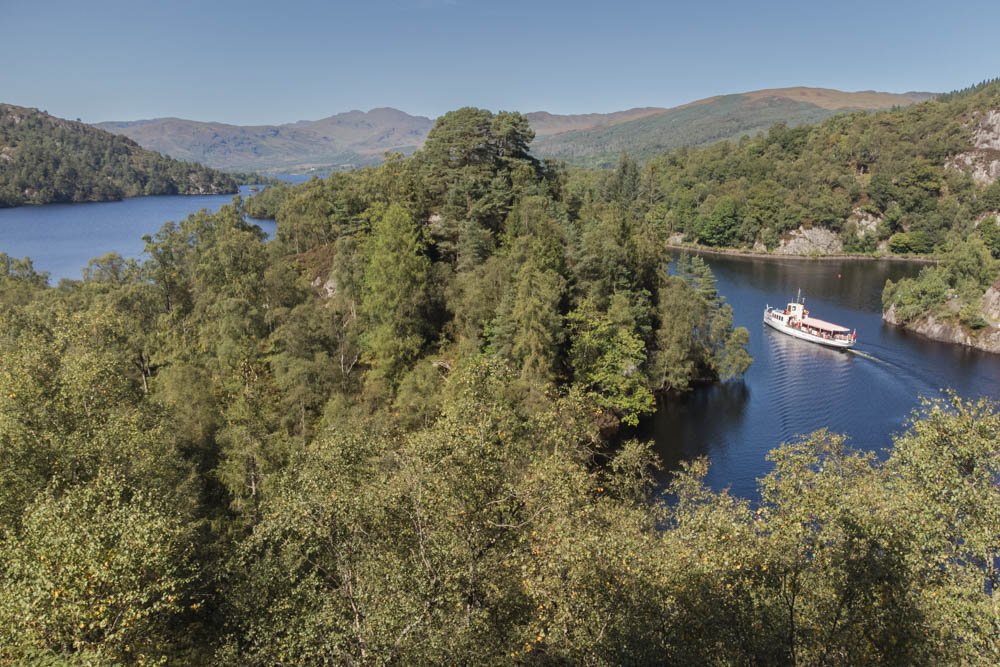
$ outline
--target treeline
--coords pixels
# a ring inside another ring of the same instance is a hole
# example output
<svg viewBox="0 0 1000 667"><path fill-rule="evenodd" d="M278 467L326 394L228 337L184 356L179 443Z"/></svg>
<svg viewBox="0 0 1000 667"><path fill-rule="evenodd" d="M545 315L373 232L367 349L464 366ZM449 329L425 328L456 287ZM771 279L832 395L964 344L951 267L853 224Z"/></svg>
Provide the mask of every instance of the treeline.
<svg viewBox="0 0 1000 667"><path fill-rule="evenodd" d="M978 184L965 168L947 166L953 157L971 149L976 115L1000 107L1000 83L988 82L970 89L902 109L872 113L841 114L816 125L789 128L779 123L766 133L734 143L721 143L704 149L672 151L647 163L642 175L642 201L648 216L691 241L718 247L776 247L784 235L800 226L825 228L837 234L848 252L872 252L884 242L892 253L929 253L943 247L950 239L980 234L977 225L982 215L1000 210L1000 183Z"/></svg>
<svg viewBox="0 0 1000 667"><path fill-rule="evenodd" d="M197 164L181 162L141 148L133 141L81 123L55 118L37 110L0 104L0 207L59 202L111 201L139 195L235 193L239 180L246 177L229 175Z"/></svg>
<svg viewBox="0 0 1000 667"><path fill-rule="evenodd" d="M655 457L641 442L608 443L609 432L650 412L656 395L668 397L696 382L738 376L750 360L705 264L692 258L672 265L662 243L668 231L644 214L640 172L628 161L615 173L572 176L527 154L531 133L523 116L464 108L440 119L422 152L372 169L309 182L276 194L277 236L270 241L244 218L244 201L170 225L146 239L149 259L141 264L110 255L92 261L81 280L50 288L29 262L0 256L0 637L0 662L231 664L484 663L995 663L997 644L998 411L993 403L932 404L882 463L823 432L776 451L759 507L705 488L703 460L678 473L665 499L652 486Z"/></svg>

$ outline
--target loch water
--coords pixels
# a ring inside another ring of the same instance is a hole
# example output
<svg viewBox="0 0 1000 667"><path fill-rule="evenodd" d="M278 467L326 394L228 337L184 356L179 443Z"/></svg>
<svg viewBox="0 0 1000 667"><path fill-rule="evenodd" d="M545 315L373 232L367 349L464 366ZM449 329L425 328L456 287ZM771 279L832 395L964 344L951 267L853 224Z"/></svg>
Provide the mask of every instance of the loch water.
<svg viewBox="0 0 1000 667"><path fill-rule="evenodd" d="M684 397L661 401L659 411L644 424L641 435L652 438L664 462L663 482L681 461L707 455L711 464L707 483L716 490L729 487L736 496L758 498L757 481L774 467L765 457L774 447L821 428L846 435L851 446L884 454L893 434L902 432L921 399L944 397L949 389L966 398L1000 397L1000 356L931 340L881 322L881 295L885 280L917 275L921 265L891 261L786 259L704 255L716 277L718 290L733 308L735 324L749 329L752 366L741 380L698 388ZM765 305L785 306L801 290L812 316L857 329L858 341L853 351L835 350L787 336L762 324Z"/></svg>
<svg viewBox="0 0 1000 667"><path fill-rule="evenodd" d="M215 211L233 200L234 195L166 195L134 198L111 202L56 204L0 209L0 251L17 258L30 257L36 270L48 272L53 285L61 279L80 279L89 260L113 251L127 258L140 258L144 248L143 235L153 234L169 221L177 222L202 209ZM274 221L252 220L270 235L274 230ZM242 186L239 193L244 196L250 194L254 186Z"/></svg>
<svg viewBox="0 0 1000 667"><path fill-rule="evenodd" d="M884 324L881 319L881 293L886 280L916 275L920 265L889 261L784 259L705 255L716 277L718 290L734 310L734 324L748 328L753 364L741 380L698 388L684 397L661 401L658 412L643 424L639 435L652 439L664 462L663 482L682 460L706 455L712 462L707 482L715 489L730 488L735 495L755 499L757 480L772 468L766 454L781 443L824 427L847 436L852 446L882 453L891 442L891 436L902 431L921 398L943 397L948 389L966 398L1000 397L1000 356L935 341ZM0 251L16 257L31 256L37 270L50 272L53 284L62 278L77 279L90 259L114 250L125 257L142 257L143 235L155 233L166 221L178 221L201 209L216 210L233 199L231 195L145 197L107 203L54 205L0 209ZM858 342L854 351L833 350L786 336L762 324L765 305L784 306L800 289L815 317L858 329ZM272 221L255 221L270 235L275 231Z"/></svg>

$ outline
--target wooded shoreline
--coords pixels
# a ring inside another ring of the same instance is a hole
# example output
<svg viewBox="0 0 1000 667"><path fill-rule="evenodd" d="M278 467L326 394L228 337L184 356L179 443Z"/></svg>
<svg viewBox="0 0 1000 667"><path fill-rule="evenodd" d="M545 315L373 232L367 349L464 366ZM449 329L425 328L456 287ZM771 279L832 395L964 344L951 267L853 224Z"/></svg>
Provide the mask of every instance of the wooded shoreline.
<svg viewBox="0 0 1000 667"><path fill-rule="evenodd" d="M817 260L821 261L844 260L855 260L886 261L932 265L940 262L940 258L897 255L874 255L862 253L844 253L811 255L793 254L788 255L740 249L726 248L716 248L693 244L668 243L667 248L674 250L681 250L700 254L768 259Z"/></svg>

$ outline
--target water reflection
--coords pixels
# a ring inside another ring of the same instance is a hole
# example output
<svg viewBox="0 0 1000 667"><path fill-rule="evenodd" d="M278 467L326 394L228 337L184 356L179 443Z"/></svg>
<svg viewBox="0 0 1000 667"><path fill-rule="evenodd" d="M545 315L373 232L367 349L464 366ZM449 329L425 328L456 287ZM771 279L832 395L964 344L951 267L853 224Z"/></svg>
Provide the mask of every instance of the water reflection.
<svg viewBox="0 0 1000 667"><path fill-rule="evenodd" d="M745 409L750 397L750 389L744 381L738 381L700 388L684 396L659 400L657 412L643 427L640 437L655 437L657 449L664 463L664 473L677 469L679 462L703 456L718 455L729 446L728 434L739 429L745 415Z"/></svg>
<svg viewBox="0 0 1000 667"><path fill-rule="evenodd" d="M943 389L953 389L965 397L1000 396L1000 356L937 342L885 325L881 319L881 294L885 280L917 275L922 266L904 263L854 260L814 261L705 256L717 279L719 291L733 307L735 323L750 330L749 352L755 360L742 382L698 388L687 397L662 403L658 413L644 425L669 471L683 460L705 455L712 461L707 482L715 489L730 487L737 496L756 497L756 481L772 468L765 455L778 445L823 427L848 436L852 446L878 452L890 444L892 435L902 430L921 397L941 397ZM858 344L854 351L834 350L787 336L762 324L764 304L783 305L801 289L814 316L858 330Z"/></svg>

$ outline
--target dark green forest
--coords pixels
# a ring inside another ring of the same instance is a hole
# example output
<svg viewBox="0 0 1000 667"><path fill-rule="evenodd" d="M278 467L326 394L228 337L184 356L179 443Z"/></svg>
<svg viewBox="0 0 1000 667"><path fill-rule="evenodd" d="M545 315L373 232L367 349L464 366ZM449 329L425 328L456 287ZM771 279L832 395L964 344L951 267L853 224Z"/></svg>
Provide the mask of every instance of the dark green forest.
<svg viewBox="0 0 1000 667"><path fill-rule="evenodd" d="M0 103L0 207L63 202L109 201L143 195L236 193L239 177L223 173L197 164L181 162L144 149L133 141L81 123L56 118L37 110Z"/></svg>
<svg viewBox="0 0 1000 667"><path fill-rule="evenodd" d="M464 108L439 118L423 150L373 168L276 188L213 213L201 212L145 238L148 259L141 263L111 254L91 261L82 279L50 287L28 260L0 259L0 662L58 664L900 664L996 664L1000 659L1000 487L1000 412L993 402L928 402L891 444L882 458L852 450L837 434L822 432L776 447L757 504L705 487L706 460L687 462L665 490L653 486L658 463L648 444L628 438L630 425L698 383L734 380L750 365L746 342L704 261L689 257L673 262L666 245L674 224L650 193L661 172L624 159L615 171L570 173L527 152L533 135L523 115ZM274 240L246 220L247 212L278 219Z"/></svg>

